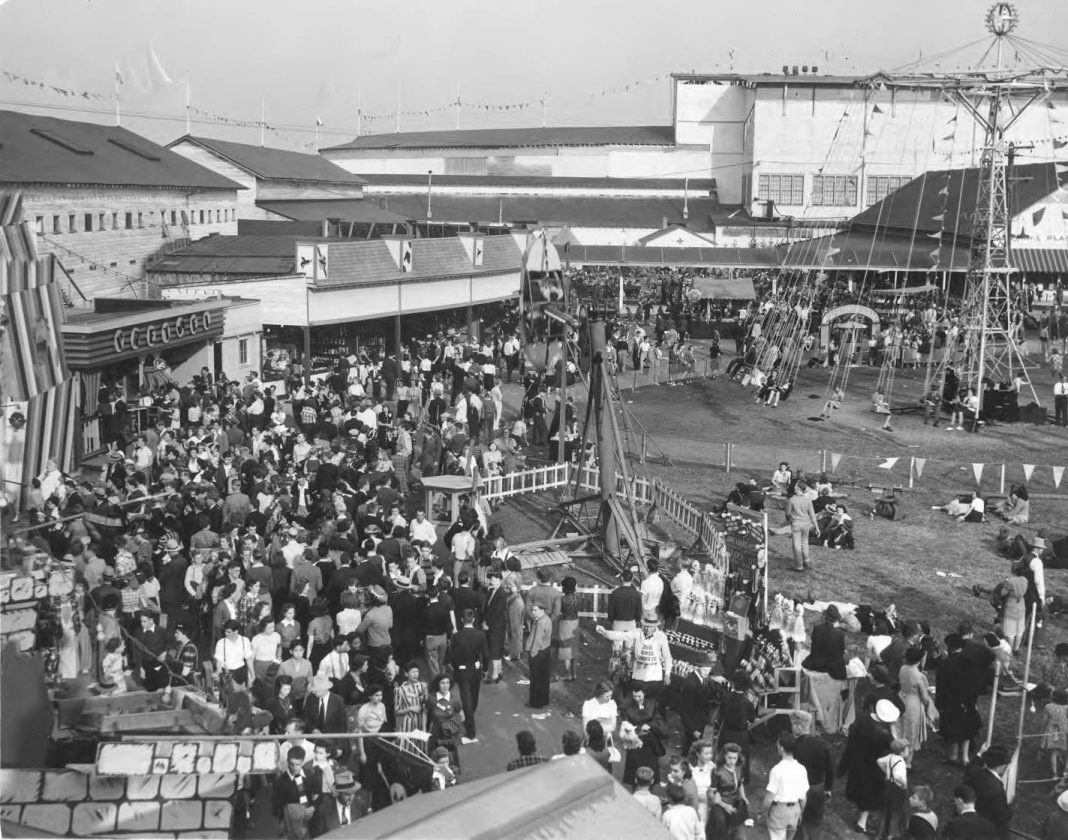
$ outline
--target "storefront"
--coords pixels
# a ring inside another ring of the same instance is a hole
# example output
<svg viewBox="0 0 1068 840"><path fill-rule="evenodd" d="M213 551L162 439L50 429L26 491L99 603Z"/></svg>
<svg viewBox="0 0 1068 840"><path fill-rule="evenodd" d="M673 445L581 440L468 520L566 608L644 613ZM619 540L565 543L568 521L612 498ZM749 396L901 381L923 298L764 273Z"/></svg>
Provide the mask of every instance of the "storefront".
<svg viewBox="0 0 1068 840"><path fill-rule="evenodd" d="M104 444L101 432L101 395L120 387L130 408L132 431L141 428L149 419L136 409L138 394L169 378L184 386L205 367L215 375L225 354L215 348L223 341L228 309L233 302L223 298L210 298L193 302L131 299L97 299L94 311L69 313L61 331L69 366L80 381L82 413L82 436L80 453L83 457L102 448ZM255 340L258 354L259 336Z"/></svg>

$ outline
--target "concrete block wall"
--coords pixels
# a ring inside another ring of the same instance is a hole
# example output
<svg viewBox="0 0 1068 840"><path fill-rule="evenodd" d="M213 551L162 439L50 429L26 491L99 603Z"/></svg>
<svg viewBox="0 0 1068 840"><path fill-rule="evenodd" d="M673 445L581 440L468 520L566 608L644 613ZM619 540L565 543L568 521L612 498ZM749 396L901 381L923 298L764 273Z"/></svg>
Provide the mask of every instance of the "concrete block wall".
<svg viewBox="0 0 1068 840"><path fill-rule="evenodd" d="M139 279L143 277L146 261L164 247L170 239L198 239L213 233L234 235L237 231L237 190L202 190L194 194L177 189L38 186L23 191L25 217L38 229L38 248L42 254L54 253L86 297L131 295L123 275ZM181 213L184 209L190 221L188 228L181 226ZM126 229L126 213L131 213L132 229ZM91 231L85 230L85 217L91 215ZM160 214L167 225L168 237L164 237ZM171 210L176 213L178 224L171 225ZM74 232L70 228L71 215L74 219ZM57 217L60 232L55 232ZM201 210L204 214L204 223L200 221Z"/></svg>
<svg viewBox="0 0 1068 840"><path fill-rule="evenodd" d="M0 819L60 836L81 837L159 837L174 840L189 838L225 838L229 836L238 777L237 773L192 775L165 774L149 776L95 776L72 770L43 770L1 769L0 774Z"/></svg>

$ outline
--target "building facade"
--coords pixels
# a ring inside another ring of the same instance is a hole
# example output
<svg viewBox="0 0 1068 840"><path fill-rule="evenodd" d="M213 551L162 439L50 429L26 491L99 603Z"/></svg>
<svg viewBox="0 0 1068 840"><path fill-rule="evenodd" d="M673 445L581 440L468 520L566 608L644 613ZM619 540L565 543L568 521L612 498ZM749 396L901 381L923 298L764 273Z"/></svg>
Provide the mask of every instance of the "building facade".
<svg viewBox="0 0 1068 840"><path fill-rule="evenodd" d="M22 194L25 217L34 225L41 254L55 253L66 274L60 281L68 305L87 306L97 297L143 294L145 266L154 256L207 235L236 233L238 184L122 128L0 110L0 190L17 190Z"/></svg>

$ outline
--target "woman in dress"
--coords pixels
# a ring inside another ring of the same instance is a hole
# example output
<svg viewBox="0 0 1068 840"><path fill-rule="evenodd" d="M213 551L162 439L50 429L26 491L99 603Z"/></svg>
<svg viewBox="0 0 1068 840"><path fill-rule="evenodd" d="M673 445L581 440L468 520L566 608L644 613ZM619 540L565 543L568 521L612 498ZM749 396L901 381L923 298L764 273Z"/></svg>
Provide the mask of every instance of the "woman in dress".
<svg viewBox="0 0 1068 840"><path fill-rule="evenodd" d="M890 752L890 747L893 740L890 727L900 716L898 709L890 700L883 699L875 703L874 709L859 718L849 730L845 750L838 765L838 775L848 775L845 790L846 797L858 810L858 816L854 827L862 833L866 831L870 811L882 809L884 802L885 775L878 765L878 759Z"/></svg>
<svg viewBox="0 0 1068 840"><path fill-rule="evenodd" d="M905 653L905 661L900 670L899 677L900 685L899 694L905 705L905 710L902 716L901 729L901 736L909 742L911 749L906 756L906 765L911 768L913 754L927 741L928 723L936 724L938 716L927 678L922 668L925 654L918 648L909 648Z"/></svg>
<svg viewBox="0 0 1068 840"><path fill-rule="evenodd" d="M367 701L359 707L356 716L356 731L361 733L376 734L381 731L387 720L387 710L384 700L384 690L381 684L372 684L367 691ZM357 741L361 764L368 765L368 754L373 753L374 739L362 738Z"/></svg>
<svg viewBox="0 0 1068 840"><path fill-rule="evenodd" d="M576 593L577 583L576 578L567 575L562 582L563 594L561 600L561 610L559 620L557 624L558 656L564 666L567 681L576 681L575 666L577 656L577 646L578 640L577 631L579 622L578 613L578 597Z"/></svg>
<svg viewBox="0 0 1068 840"><path fill-rule="evenodd" d="M621 730L621 739L626 750L623 778L623 783L633 788L635 784L635 772L640 767L650 767L654 772L653 784L659 783L659 759L664 753L663 739L664 731L660 720L658 704L655 699L647 698L643 687L637 687L632 690L630 699L625 702L621 709L621 716L624 723ZM623 729L627 730L627 735L623 734Z"/></svg>
<svg viewBox="0 0 1068 840"><path fill-rule="evenodd" d="M250 641L253 653L253 661L254 681L265 687L271 685L273 677L281 663L281 636L276 632L274 619L267 615L258 622L257 632Z"/></svg>
<svg viewBox="0 0 1068 840"><path fill-rule="evenodd" d="M948 761L965 767L969 761L970 742L979 733L982 723L977 707L978 695L971 665L963 656L964 639L958 634L951 634L946 637L947 657L939 669L937 683L936 704L940 721L940 733L949 745Z"/></svg>
<svg viewBox="0 0 1068 840"><path fill-rule="evenodd" d="M596 684L593 697L585 701L582 708L582 720L584 728L588 728L591 721L598 721L609 743L611 744L618 720L618 708L616 702L613 698L613 685L605 680Z"/></svg>
<svg viewBox="0 0 1068 840"><path fill-rule="evenodd" d="M707 793L708 820L706 829L709 840L737 840L744 837L744 824L748 816L748 803L742 779L741 756L741 746L729 742L724 747L712 773L711 783Z"/></svg>
<svg viewBox="0 0 1068 840"><path fill-rule="evenodd" d="M413 661L406 663L404 671L404 680L396 688L394 695L396 730L400 732L421 731L425 729L426 707L429 694L427 684L421 681L418 663Z"/></svg>
<svg viewBox="0 0 1068 840"><path fill-rule="evenodd" d="M586 753L611 774L613 773L612 750L600 721L592 719L585 726L585 738L583 744Z"/></svg>
<svg viewBox="0 0 1068 840"><path fill-rule="evenodd" d="M716 768L714 757L714 748L710 742L699 740L692 745L689 757L692 778L696 786L698 805L697 810L701 825L707 825L709 814L709 794L713 781L713 774Z"/></svg>
<svg viewBox="0 0 1068 840"><path fill-rule="evenodd" d="M432 752L439 746L447 748L452 758L451 765L459 769L459 748L464 729L463 724L464 716L460 702L451 698L451 678L442 672L433 678L430 684L430 696L427 703L430 737L427 744L427 751Z"/></svg>
<svg viewBox="0 0 1068 840"><path fill-rule="evenodd" d="M271 715L271 721L270 730L272 734L283 734L289 719L297 715L294 708L292 694L293 678L285 674L278 676L274 696L267 705L267 710Z"/></svg>
<svg viewBox="0 0 1068 840"><path fill-rule="evenodd" d="M502 583L507 596L507 619L508 623L507 652L505 659L516 660L520 659L523 643L523 627L525 607L521 594L520 584L516 582L515 577L507 576Z"/></svg>
<svg viewBox="0 0 1068 840"><path fill-rule="evenodd" d="M501 679L502 667L508 632L508 595L502 585L502 572L497 569L490 569L487 579L489 592L486 600L484 612L490 663L490 669L486 677L486 683L499 683Z"/></svg>

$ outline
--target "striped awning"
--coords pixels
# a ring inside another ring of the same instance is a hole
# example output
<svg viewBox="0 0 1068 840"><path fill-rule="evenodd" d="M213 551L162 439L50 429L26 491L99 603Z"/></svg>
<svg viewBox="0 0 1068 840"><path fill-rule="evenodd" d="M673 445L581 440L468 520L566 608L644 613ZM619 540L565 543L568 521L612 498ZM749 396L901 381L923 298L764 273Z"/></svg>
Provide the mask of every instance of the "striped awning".
<svg viewBox="0 0 1068 840"><path fill-rule="evenodd" d="M1068 249L1059 248L1055 249L1048 249L1036 248L1030 249L1013 247L1011 251L1011 262L1018 270L1029 273L1054 274L1068 274Z"/></svg>

